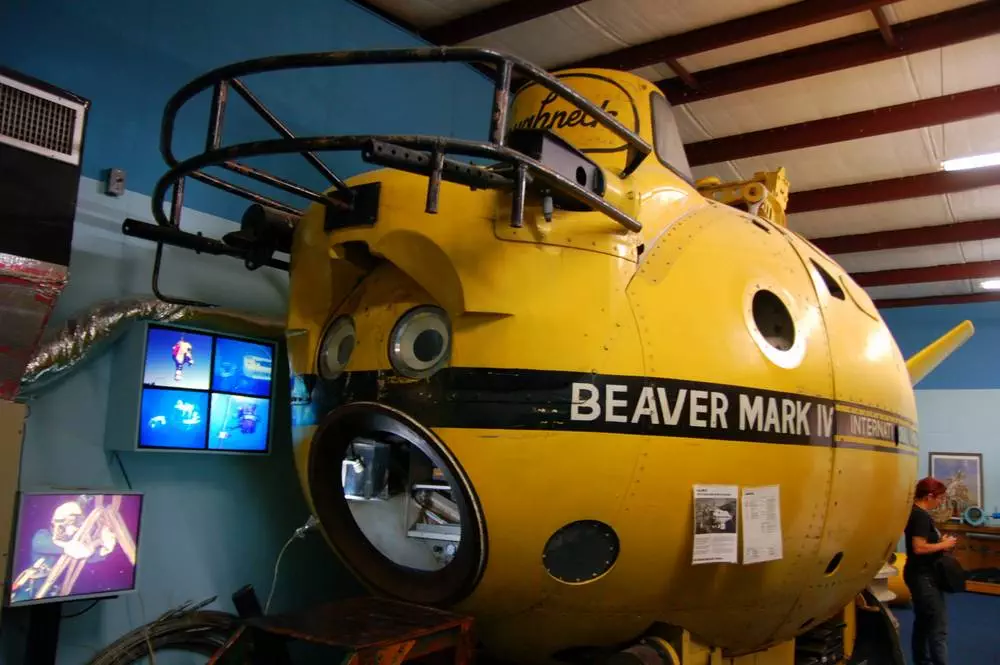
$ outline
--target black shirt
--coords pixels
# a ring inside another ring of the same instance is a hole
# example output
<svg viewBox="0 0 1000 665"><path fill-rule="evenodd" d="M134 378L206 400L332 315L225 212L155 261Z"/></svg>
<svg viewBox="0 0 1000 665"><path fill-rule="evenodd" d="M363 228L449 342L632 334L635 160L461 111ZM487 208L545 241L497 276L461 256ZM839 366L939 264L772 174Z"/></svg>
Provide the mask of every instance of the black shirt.
<svg viewBox="0 0 1000 665"><path fill-rule="evenodd" d="M933 570L934 561L942 556L943 552L935 552L927 554L915 554L913 547L913 537L923 537L929 545L941 542L941 533L937 528L931 515L923 509L914 504L905 531L905 538L907 558L905 569L911 573L920 572L928 572Z"/></svg>

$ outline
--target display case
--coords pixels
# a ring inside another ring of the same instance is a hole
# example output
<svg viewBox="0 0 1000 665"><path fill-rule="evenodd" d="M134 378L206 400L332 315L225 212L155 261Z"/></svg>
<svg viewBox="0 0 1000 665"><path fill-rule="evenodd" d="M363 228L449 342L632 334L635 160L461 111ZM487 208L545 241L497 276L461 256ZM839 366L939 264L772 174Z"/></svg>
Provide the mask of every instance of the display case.
<svg viewBox="0 0 1000 665"><path fill-rule="evenodd" d="M1000 596L1000 526L972 526L965 524L948 522L937 526L945 534L954 536L957 540L954 555L969 574L966 591Z"/></svg>

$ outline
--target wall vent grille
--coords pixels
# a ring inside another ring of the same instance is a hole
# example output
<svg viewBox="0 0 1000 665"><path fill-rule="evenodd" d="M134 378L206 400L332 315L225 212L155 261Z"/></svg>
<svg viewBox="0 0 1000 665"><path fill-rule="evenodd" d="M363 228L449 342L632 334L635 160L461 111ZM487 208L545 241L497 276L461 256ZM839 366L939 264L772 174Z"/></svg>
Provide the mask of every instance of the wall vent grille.
<svg viewBox="0 0 1000 665"><path fill-rule="evenodd" d="M82 132L85 108L82 104L52 94L25 83L0 75L0 142L75 165L79 165L82 142Z"/></svg>

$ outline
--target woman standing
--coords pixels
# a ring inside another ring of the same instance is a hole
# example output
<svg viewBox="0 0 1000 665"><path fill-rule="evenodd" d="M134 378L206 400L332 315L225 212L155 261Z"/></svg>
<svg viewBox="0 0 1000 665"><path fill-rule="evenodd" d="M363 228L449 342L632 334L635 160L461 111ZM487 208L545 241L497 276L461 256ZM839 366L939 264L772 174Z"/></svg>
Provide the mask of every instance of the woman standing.
<svg viewBox="0 0 1000 665"><path fill-rule="evenodd" d="M915 616L912 638L913 665L947 665L947 619L944 593L937 579L935 562L946 552L954 548L956 540L951 536L942 536L929 512L940 506L946 494L947 488L942 482L932 477L927 477L917 483L913 508L905 530L907 558L903 573L904 582L911 592Z"/></svg>

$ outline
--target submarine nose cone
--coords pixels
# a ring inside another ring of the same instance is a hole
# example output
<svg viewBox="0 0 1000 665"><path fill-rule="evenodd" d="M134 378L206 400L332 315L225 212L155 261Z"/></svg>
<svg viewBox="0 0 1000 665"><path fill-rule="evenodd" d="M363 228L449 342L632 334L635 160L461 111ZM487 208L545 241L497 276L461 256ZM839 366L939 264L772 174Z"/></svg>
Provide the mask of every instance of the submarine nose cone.
<svg viewBox="0 0 1000 665"><path fill-rule="evenodd" d="M425 604L451 604L469 595L476 586L486 564L486 527L476 495L459 463L440 438L409 415L397 409L373 402L352 402L329 412L316 430L311 447L308 482L316 514L335 550L359 579L382 594L406 601Z"/></svg>

